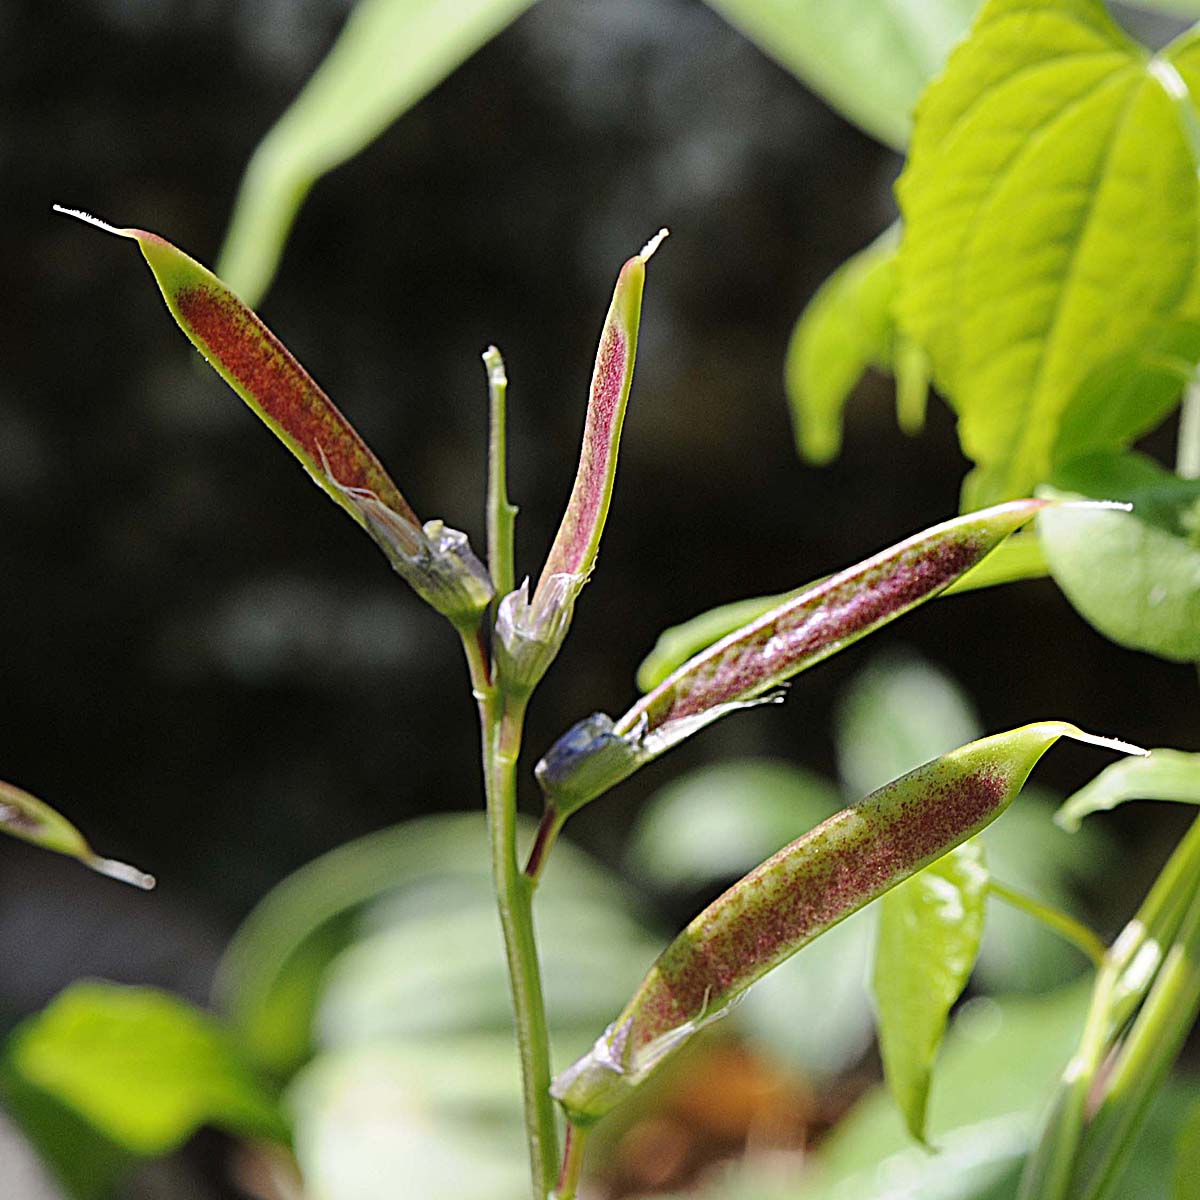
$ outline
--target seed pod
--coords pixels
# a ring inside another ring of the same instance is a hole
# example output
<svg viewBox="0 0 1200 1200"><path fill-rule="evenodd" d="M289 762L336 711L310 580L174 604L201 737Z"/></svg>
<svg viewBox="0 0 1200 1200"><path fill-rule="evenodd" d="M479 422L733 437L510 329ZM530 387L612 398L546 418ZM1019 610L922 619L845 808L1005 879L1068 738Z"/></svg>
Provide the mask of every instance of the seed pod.
<svg viewBox="0 0 1200 1200"><path fill-rule="evenodd" d="M44 802L11 784L0 782L0 831L39 846L74 858L97 872L147 890L155 886L155 878L129 865L97 855L77 828Z"/></svg>
<svg viewBox="0 0 1200 1200"><path fill-rule="evenodd" d="M314 482L372 536L395 568L428 602L460 626L473 626L494 593L485 571L466 545L465 536L445 529L440 522L422 524L380 462L326 394L254 312L213 273L158 235L139 229L113 227L84 213L55 206L56 210L137 242L178 325L211 365L300 462Z"/></svg>
<svg viewBox="0 0 1200 1200"><path fill-rule="evenodd" d="M535 770L548 804L561 819L704 725L739 707L939 593L982 560L995 547L1049 503L1031 499L1010 502L942 523L800 592L693 657L638 702L617 722L597 713L566 733L540 762Z"/></svg>
<svg viewBox="0 0 1200 1200"><path fill-rule="evenodd" d="M828 929L981 830L1008 808L1041 755L1061 736L1143 754L1134 747L1085 734L1069 724L1051 721L1033 724L971 743L908 773L833 816L761 864L705 909L660 955L628 1005L587 1054L555 1079L551 1089L574 1125L586 1125L597 1121L697 1030L724 1014L751 984Z"/></svg>
<svg viewBox="0 0 1200 1200"><path fill-rule="evenodd" d="M498 613L496 653L501 675L510 691L525 696L536 685L558 652L570 626L574 605L594 566L614 486L620 438L635 365L646 264L668 232L663 229L622 266L600 338L592 379L578 468L571 495L532 597L527 583L501 600Z"/></svg>

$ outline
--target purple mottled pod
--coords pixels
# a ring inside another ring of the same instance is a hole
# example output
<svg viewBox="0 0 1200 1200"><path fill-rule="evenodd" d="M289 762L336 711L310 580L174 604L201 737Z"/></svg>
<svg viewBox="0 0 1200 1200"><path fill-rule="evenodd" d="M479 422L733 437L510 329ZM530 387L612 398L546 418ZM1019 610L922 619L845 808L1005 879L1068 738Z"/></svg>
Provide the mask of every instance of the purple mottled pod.
<svg viewBox="0 0 1200 1200"><path fill-rule="evenodd" d="M311 479L373 537L394 567L421 596L460 627L474 628L494 593L487 573L466 544L466 536L432 521L423 526L381 463L322 389L263 322L213 273L158 235L134 228L115 228L85 213L57 208L99 228L137 242L177 323L203 356L304 467Z"/></svg>
<svg viewBox="0 0 1200 1200"><path fill-rule="evenodd" d="M535 770L549 806L562 818L713 720L741 706L932 597L964 575L1001 542L1051 502L1031 499L1010 502L948 521L916 535L797 594L690 659L614 723L598 714L584 722L593 736L584 739L578 726L569 731L540 761Z"/></svg>
<svg viewBox="0 0 1200 1200"><path fill-rule="evenodd" d="M527 583L501 600L496 629L496 656L505 685L512 693L527 694L543 675L560 648L570 625L575 601L594 567L614 485L620 439L635 367L645 276L645 265L668 232L663 229L621 268L599 341L592 379L577 473L566 509L531 599Z"/></svg>
<svg viewBox="0 0 1200 1200"><path fill-rule="evenodd" d="M925 764L842 810L758 866L704 910L661 954L627 1006L585 1056L556 1078L551 1090L574 1125L588 1125L603 1116L703 1025L721 1016L754 982L825 931L984 828L1008 808L1041 755L1060 737L1098 743L1118 750L1141 753L1134 747L1089 735L1066 723L1049 721L982 739Z"/></svg>

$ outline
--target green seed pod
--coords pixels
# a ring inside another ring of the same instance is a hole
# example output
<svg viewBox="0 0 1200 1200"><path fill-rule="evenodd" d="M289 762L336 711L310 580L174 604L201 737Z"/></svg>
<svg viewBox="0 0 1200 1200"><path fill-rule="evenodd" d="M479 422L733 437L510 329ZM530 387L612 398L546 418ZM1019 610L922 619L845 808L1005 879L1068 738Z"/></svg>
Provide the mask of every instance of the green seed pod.
<svg viewBox="0 0 1200 1200"><path fill-rule="evenodd" d="M587 1126L604 1115L700 1028L721 1016L754 982L825 931L983 829L1009 806L1042 754L1062 736L1128 752L1145 753L1124 744L1086 734L1065 722L1040 722L977 741L923 765L836 814L755 868L696 917L659 957L627 1006L585 1056L556 1078L551 1090L573 1124Z"/></svg>
<svg viewBox="0 0 1200 1200"><path fill-rule="evenodd" d="M548 805L562 819L683 739L719 717L738 708L934 596L968 572L1009 535L1029 520L1049 502L1030 499L1003 504L942 523L783 600L780 604L691 658L594 739L581 738L579 725L567 733L540 761L535 771Z"/></svg>
<svg viewBox="0 0 1200 1200"><path fill-rule="evenodd" d="M300 462L315 483L373 537L397 571L426 601L461 628L475 629L494 592L489 577L468 546L464 535L433 521L423 525L381 463L317 383L251 309L212 272L160 236L140 229L113 227L85 213L55 206L56 210L138 244L178 325L209 363Z"/></svg>

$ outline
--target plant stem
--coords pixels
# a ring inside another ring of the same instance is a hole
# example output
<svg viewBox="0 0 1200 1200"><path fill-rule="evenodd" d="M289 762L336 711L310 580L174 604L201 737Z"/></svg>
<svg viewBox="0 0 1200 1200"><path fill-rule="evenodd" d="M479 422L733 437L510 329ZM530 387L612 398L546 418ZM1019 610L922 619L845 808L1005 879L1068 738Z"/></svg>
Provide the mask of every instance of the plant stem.
<svg viewBox="0 0 1200 1200"><path fill-rule="evenodd" d="M1107 949L1101 938L1087 925L1066 913L992 877L988 883L988 890L998 898L1033 917L1074 945L1091 960L1097 968L1103 966Z"/></svg>
<svg viewBox="0 0 1200 1200"><path fill-rule="evenodd" d="M523 873L533 887L537 885L547 862L550 852L565 821L552 805L547 805L534 839Z"/></svg>
<svg viewBox="0 0 1200 1200"><path fill-rule="evenodd" d="M555 1200L575 1200L576 1194L581 1172L588 1130L568 1123L567 1127L562 1166L555 1194Z"/></svg>
<svg viewBox="0 0 1200 1200"><path fill-rule="evenodd" d="M506 479L506 406L507 378L503 359L496 346L489 346L482 356L488 373L490 410L488 466L487 525L489 569L499 600L514 589L514 530L517 508L508 501Z"/></svg>
<svg viewBox="0 0 1200 1200"><path fill-rule="evenodd" d="M1110 1194L1143 1123L1147 1109L1161 1087L1190 1030L1200 1006L1200 895L1196 895L1147 999L1120 1050L1105 1088L1105 1096L1089 1127L1087 1148L1094 1152L1084 1158L1080 1174L1083 1181L1079 1194L1087 1200L1100 1200Z"/></svg>
<svg viewBox="0 0 1200 1200"><path fill-rule="evenodd" d="M1200 479L1200 377L1194 374L1184 388L1177 441L1176 474L1185 479Z"/></svg>
<svg viewBox="0 0 1200 1200"><path fill-rule="evenodd" d="M533 884L519 869L516 850L516 804L515 773L523 722L523 706L489 688L480 701L485 777L494 884L506 951L523 1082L525 1127L528 1139L535 1200L547 1200L558 1168L557 1126L554 1105L549 1093L551 1076L547 1025L532 917Z"/></svg>

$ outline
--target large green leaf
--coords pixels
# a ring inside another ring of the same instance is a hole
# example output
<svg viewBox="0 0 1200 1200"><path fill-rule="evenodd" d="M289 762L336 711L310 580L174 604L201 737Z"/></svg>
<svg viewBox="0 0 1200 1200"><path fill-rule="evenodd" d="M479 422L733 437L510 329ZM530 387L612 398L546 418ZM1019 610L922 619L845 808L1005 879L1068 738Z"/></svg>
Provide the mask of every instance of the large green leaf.
<svg viewBox="0 0 1200 1200"><path fill-rule="evenodd" d="M1174 661L1200 661L1200 481L1180 479L1140 454L1091 456L1060 467L1052 478L1055 494L1119 500L1133 504L1133 511L1059 509L1040 515L1038 530L1053 577L1079 613L1106 636L1124 646L1144 650Z"/></svg>
<svg viewBox="0 0 1200 1200"><path fill-rule="evenodd" d="M844 404L869 365L889 365L893 351L892 307L896 284L896 250L900 230L894 225L841 266L819 289L802 312L791 337L785 364L785 380L798 452L812 463L825 463L835 458L841 449Z"/></svg>
<svg viewBox="0 0 1200 1200"><path fill-rule="evenodd" d="M255 151L243 179L217 271L251 306L258 302L271 283L292 224L302 202L316 180L359 152L475 51L532 4L530 0L359 0L329 55Z"/></svg>
<svg viewBox="0 0 1200 1200"><path fill-rule="evenodd" d="M780 0L709 0L710 4L755 43L857 125L893 148L902 149L909 138L912 109L926 83L939 71L953 43L965 33L980 0Z"/></svg>
<svg viewBox="0 0 1200 1200"><path fill-rule="evenodd" d="M926 1111L934 1063L952 1006L963 992L977 958L982 934L988 879L981 843L971 840L882 897L873 983L877 1003L880 1048L887 1080L913 1137L925 1142Z"/></svg>
<svg viewBox="0 0 1200 1200"><path fill-rule="evenodd" d="M935 380L959 412L961 444L979 468L967 496L970 504L1022 494L1046 477L1052 465L1064 409L1097 368L1144 343L1156 343L1179 318L1193 315L1200 205L1189 105L1167 51L1153 60L1112 22L1099 0L988 0L968 40L951 56L945 74L923 94L907 167L898 188L904 222L897 315L902 329L929 352Z"/></svg>
<svg viewBox="0 0 1200 1200"><path fill-rule="evenodd" d="M276 1104L241 1059L229 1034L213 1019L180 1000L156 990L90 982L73 985L41 1013L22 1024L11 1037L6 1050L8 1068L28 1084L74 1111L102 1135L138 1154L161 1154L179 1145L202 1124L214 1124L238 1134L284 1139L286 1130Z"/></svg>
<svg viewBox="0 0 1200 1200"><path fill-rule="evenodd" d="M1065 802L1056 816L1056 820L1064 829L1075 831L1083 818L1094 812L1110 810L1127 801L1141 799L1174 801L1200 804L1200 754L1170 749L1153 749L1147 758L1122 760L1109 766Z"/></svg>

